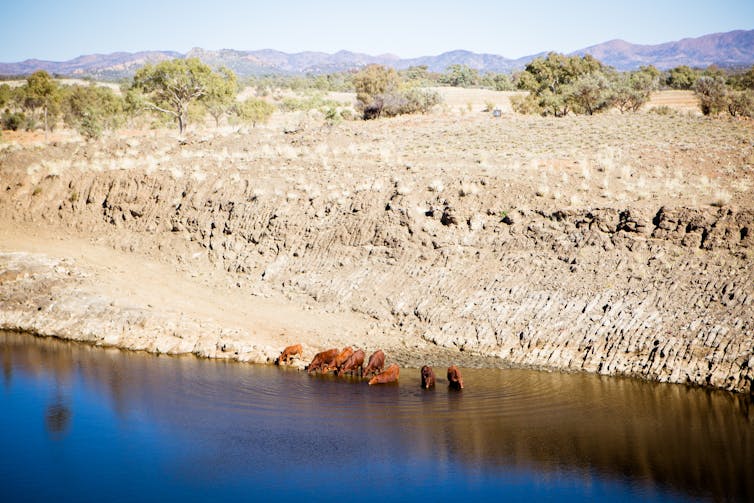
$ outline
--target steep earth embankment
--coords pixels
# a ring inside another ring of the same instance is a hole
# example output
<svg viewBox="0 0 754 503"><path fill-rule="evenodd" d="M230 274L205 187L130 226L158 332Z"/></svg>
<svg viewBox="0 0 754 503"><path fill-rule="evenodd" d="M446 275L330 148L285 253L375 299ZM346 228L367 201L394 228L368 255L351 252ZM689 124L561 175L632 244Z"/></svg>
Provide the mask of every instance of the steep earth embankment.
<svg viewBox="0 0 754 503"><path fill-rule="evenodd" d="M354 176L353 189L328 196L308 187L284 192L265 187L265 181L229 163L222 171L205 170L191 174L138 168L98 171L73 167L53 173L43 170L9 169L4 172L0 219L22 226L46 225L66 233L88 236L115 248L160 258L186 272L208 267L239 285L235 296L261 291L275 292L300 303L301 295L316 313L351 314L366 322L350 331L357 343L376 346L383 335L409 352L437 346L456 349L467 359L476 354L495 356L510 364L638 377L665 382L685 383L749 392L754 374L754 210L743 207L630 206L550 209L502 207L496 195L506 191L506 179L488 175L452 191L410 174L402 179L373 172ZM10 272L0 280L0 328L30 329L18 320L33 320L39 306L17 302L11 310L9 294L22 295ZM227 351L216 336L205 351L196 350L196 339L164 341L163 350L218 356ZM99 341L129 347L121 324ZM241 350L252 361L265 360L274 350L255 347ZM223 330L212 324L200 328L172 327L170 334ZM158 350L154 341L135 348ZM109 317L106 305L96 317ZM308 339L311 348L322 344Z"/></svg>

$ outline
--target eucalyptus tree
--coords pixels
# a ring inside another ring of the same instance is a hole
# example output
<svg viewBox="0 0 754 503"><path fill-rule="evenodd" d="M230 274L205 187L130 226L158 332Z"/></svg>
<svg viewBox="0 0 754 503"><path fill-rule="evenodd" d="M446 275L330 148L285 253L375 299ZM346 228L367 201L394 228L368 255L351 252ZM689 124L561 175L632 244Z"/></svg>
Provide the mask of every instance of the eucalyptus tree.
<svg viewBox="0 0 754 503"><path fill-rule="evenodd" d="M177 122L181 135L185 130L188 122L189 112L189 106L194 102L201 102L212 101L213 97L221 97L227 94L223 89L227 86L232 74L231 70L223 70L220 74L213 72L209 66L203 63L197 58L166 60L155 65L148 64L137 71L134 77L132 88L143 94L143 105L147 108L173 116Z"/></svg>

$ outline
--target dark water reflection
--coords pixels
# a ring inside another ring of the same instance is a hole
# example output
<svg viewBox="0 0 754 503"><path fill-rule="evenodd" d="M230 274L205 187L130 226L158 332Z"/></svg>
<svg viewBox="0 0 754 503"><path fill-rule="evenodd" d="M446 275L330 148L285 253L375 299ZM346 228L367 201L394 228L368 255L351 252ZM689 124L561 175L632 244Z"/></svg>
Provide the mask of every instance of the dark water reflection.
<svg viewBox="0 0 754 503"><path fill-rule="evenodd" d="M0 485L4 501L42 500L57 497L76 500L247 499L258 496L328 500L338 496L410 499L421 496L519 500L542 499L579 500L753 500L754 418L748 401L736 395L627 380L515 370L464 370L464 392L449 392L441 383L430 393L419 389L419 371L403 370L399 386L369 387L363 382L308 376L294 371L183 358L168 358L96 348L17 334L0 334L0 358L3 368L0 390Z"/></svg>

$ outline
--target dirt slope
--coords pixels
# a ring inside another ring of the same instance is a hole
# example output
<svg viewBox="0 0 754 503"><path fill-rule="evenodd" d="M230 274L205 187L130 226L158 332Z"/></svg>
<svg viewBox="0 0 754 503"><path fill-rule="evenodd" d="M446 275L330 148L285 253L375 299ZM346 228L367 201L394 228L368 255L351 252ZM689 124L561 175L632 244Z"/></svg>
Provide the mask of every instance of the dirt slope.
<svg viewBox="0 0 754 503"><path fill-rule="evenodd" d="M46 256L6 254L0 257L0 326L159 352L183 352L264 362L289 342L303 341L310 352L333 344L389 348L395 360L407 364L454 359L470 364L497 364L478 355L499 357L501 363L618 375L750 391L754 356L754 207L751 196L752 126L745 122L710 121L697 117L614 116L562 120L508 117L505 121L416 118L308 129L292 136L273 129L205 138L181 145L164 138L116 139L97 145L61 144L43 149L13 148L2 152L2 252L44 252Z"/></svg>

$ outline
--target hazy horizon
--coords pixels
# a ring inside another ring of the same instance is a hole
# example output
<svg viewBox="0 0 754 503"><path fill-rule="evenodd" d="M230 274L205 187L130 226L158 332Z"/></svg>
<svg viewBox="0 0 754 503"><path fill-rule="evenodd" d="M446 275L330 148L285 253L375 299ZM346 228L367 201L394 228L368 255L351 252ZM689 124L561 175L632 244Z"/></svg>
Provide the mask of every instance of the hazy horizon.
<svg viewBox="0 0 754 503"><path fill-rule="evenodd" d="M0 47L0 62L14 62L29 59L66 61L82 55L155 50L185 53L192 48L250 50L271 49L292 53L308 51L334 53L343 50L372 55L393 54L402 58L436 55L459 49L500 55L513 59L551 50L566 53L615 39L621 39L634 44L649 45L721 32L752 29L754 25L754 4L743 0L720 1L711 10L709 3L698 0L655 2L647 0L609 4L593 0L565 3L550 0L539 2L534 9L520 3L468 1L460 5L446 0L410 2L391 0L368 4L330 0L314 3L290 1L259 5L233 0L205 2L171 0L158 3L135 0L124 10L88 0L67 4L46 0L5 6L1 26L4 40Z"/></svg>

